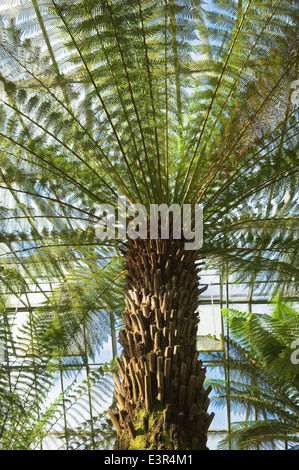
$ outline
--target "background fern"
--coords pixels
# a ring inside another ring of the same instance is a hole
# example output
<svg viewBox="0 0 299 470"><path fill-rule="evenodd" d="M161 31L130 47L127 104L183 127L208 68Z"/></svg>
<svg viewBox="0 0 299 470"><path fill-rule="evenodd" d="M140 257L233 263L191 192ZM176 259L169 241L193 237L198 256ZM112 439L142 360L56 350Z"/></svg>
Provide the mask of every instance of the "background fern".
<svg viewBox="0 0 299 470"><path fill-rule="evenodd" d="M213 353L205 359L225 366L228 360L230 378L226 380L208 380L213 387L215 404L221 407L225 404L225 400L229 400L235 413L245 417L242 422L233 423L231 433L219 445L219 449L227 449L229 445L234 449L250 450L255 449L263 450L268 449L290 448L298 444L298 415L299 411L298 376L298 366L291 361L294 350L292 346L294 340L298 338L298 311L290 306L278 301L271 314L242 313L234 310L227 310L229 334L227 353Z"/></svg>

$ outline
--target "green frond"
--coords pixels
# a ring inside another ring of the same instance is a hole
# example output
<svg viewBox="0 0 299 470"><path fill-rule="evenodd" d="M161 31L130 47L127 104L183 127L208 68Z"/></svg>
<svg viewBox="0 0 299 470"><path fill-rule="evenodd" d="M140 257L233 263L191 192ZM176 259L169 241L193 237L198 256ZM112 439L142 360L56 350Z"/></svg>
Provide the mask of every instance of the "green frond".
<svg viewBox="0 0 299 470"><path fill-rule="evenodd" d="M281 443L287 443L294 446L298 441L298 419L299 407L298 366L292 362L292 344L298 336L299 319L297 310L277 299L273 307L273 313L267 314L244 313L229 309L224 312L228 323L230 339L228 346L228 358L218 353L209 358L213 361L218 360L223 366L228 365L230 372L229 382L218 379L208 381L213 388L215 404L222 407L228 398L234 411L248 418L244 421L235 423L230 433L220 444L220 448L228 448L229 444L238 449L266 448L270 447L277 449Z"/></svg>

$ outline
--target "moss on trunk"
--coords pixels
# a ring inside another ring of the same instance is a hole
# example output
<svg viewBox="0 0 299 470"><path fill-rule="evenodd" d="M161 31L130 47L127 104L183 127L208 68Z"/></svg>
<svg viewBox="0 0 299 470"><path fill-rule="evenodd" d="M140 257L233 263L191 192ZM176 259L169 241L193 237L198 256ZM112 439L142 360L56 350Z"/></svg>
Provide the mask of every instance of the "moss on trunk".
<svg viewBox="0 0 299 470"><path fill-rule="evenodd" d="M159 408L150 412L147 412L142 409L135 414L133 421L136 432L136 436L134 438L130 437L127 444L123 450L187 450L192 447L183 430L179 430L165 422L162 406Z"/></svg>
<svg viewBox="0 0 299 470"><path fill-rule="evenodd" d="M162 409L149 412L141 409L140 411L136 412L133 421L136 432L136 437L130 439L128 450L153 450L157 449L172 450L172 444L169 431L168 433L163 425L163 413Z"/></svg>

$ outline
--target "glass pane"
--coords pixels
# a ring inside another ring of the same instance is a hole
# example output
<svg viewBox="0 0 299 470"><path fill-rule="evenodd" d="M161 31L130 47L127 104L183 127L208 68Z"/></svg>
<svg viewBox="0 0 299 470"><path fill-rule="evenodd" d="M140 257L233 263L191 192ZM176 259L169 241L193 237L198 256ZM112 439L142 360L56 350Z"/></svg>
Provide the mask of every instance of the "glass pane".
<svg viewBox="0 0 299 470"><path fill-rule="evenodd" d="M222 325L221 310L220 305L201 305L198 310L200 321L198 328L198 344L199 350L217 350L222 349L222 341L219 341L221 337L222 333Z"/></svg>

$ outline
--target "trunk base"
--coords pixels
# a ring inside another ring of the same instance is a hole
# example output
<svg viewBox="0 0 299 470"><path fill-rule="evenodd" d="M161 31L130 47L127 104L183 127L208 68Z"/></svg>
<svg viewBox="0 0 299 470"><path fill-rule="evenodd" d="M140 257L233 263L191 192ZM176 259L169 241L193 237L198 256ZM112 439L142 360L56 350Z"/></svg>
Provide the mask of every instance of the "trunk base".
<svg viewBox="0 0 299 470"><path fill-rule="evenodd" d="M202 436L201 443L198 436L193 436L184 430L179 425L165 423L165 414L162 405L155 410L153 410L149 413L142 409L134 413L133 425L135 430L134 437L129 433L118 438L115 446L115 450L149 450L169 451L188 450L208 450L206 447L206 436Z"/></svg>

